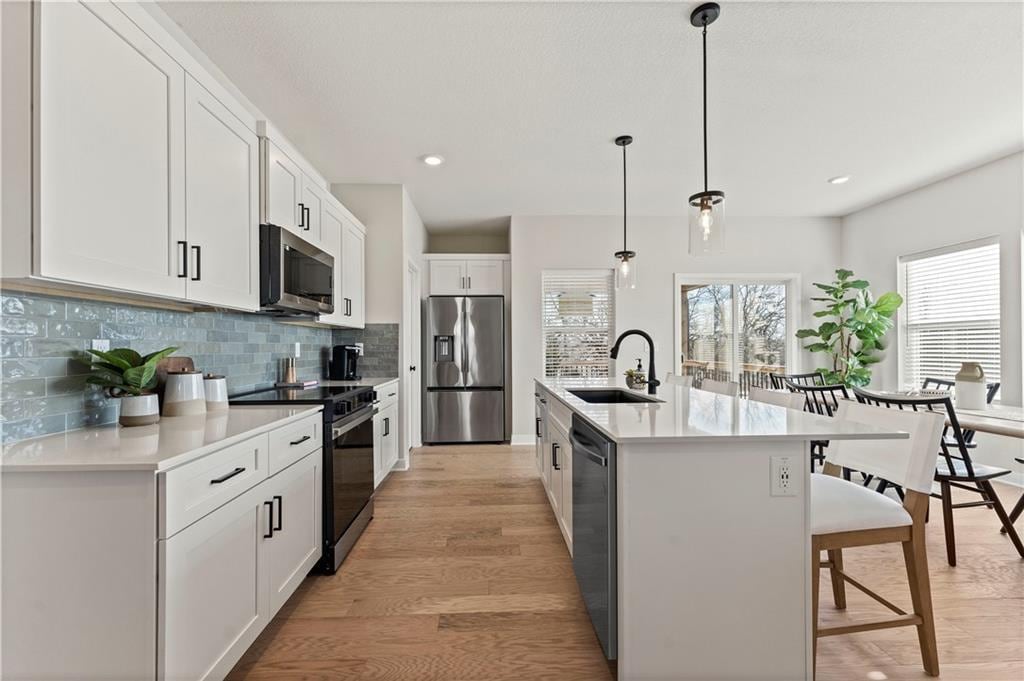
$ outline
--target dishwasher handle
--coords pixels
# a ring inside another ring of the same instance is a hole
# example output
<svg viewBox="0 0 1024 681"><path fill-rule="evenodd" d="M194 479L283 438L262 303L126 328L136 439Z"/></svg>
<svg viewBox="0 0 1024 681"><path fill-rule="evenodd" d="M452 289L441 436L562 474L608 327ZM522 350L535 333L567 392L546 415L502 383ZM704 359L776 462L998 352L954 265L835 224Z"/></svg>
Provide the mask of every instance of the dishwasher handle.
<svg viewBox="0 0 1024 681"><path fill-rule="evenodd" d="M608 466L608 458L600 453L592 443L585 442L578 437L576 431L572 430L570 433L570 440L573 448L573 452L579 452L595 463L604 467Z"/></svg>

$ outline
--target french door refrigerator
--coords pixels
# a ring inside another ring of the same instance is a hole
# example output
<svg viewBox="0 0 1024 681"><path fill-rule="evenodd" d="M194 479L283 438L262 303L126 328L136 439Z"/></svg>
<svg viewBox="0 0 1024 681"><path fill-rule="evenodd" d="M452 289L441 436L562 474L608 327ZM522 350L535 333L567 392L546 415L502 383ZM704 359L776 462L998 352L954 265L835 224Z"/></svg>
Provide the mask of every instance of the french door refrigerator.
<svg viewBox="0 0 1024 681"><path fill-rule="evenodd" d="M500 442L505 440L505 397L504 298L500 296L429 296L426 303L425 344L425 360L426 374L423 428L423 441L431 444L481 442Z"/></svg>

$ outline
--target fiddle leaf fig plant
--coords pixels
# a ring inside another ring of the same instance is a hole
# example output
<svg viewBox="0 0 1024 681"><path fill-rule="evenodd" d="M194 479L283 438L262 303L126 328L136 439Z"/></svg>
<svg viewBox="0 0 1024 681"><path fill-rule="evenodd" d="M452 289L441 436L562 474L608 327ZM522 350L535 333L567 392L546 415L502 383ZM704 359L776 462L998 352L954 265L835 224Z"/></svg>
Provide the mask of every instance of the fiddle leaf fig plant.
<svg viewBox="0 0 1024 681"><path fill-rule="evenodd" d="M88 350L96 359L91 366L91 374L85 381L90 384L101 386L110 397L117 397L128 395L136 396L150 393L157 383L156 371L158 362L178 349L177 347L169 347L144 356L131 348L116 348L109 351Z"/></svg>
<svg viewBox="0 0 1024 681"><path fill-rule="evenodd" d="M797 330L796 337L802 339L816 339L804 348L812 352L825 354L831 358L831 366L818 368L826 383L862 387L871 383L871 365L880 362L887 346L886 335L894 325L893 317L904 300L897 292L888 292L875 299L869 291L869 281L854 278L854 273L846 269L836 269L836 279L830 284L814 283L813 285L824 292L826 297L813 297L812 301L822 303L823 309L814 312L814 316L824 320L818 327Z"/></svg>

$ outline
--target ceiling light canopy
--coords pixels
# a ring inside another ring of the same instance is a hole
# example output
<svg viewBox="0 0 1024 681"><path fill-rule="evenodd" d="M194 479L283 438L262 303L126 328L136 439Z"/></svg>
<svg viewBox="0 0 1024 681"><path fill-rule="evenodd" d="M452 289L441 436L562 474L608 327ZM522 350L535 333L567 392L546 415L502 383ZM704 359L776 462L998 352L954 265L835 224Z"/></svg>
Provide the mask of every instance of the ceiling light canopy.
<svg viewBox="0 0 1024 681"><path fill-rule="evenodd" d="M835 185L839 185L843 184L847 182L851 179L849 175L842 175L829 178L828 183Z"/></svg>
<svg viewBox="0 0 1024 681"><path fill-rule="evenodd" d="M421 160L424 164L435 167L442 165L445 161L444 157L434 154L422 156Z"/></svg>
<svg viewBox="0 0 1024 681"><path fill-rule="evenodd" d="M707 27L719 17L721 7L716 3L706 3L699 6L691 13L690 20L692 25L702 29L703 75L703 156L704 184L703 191L697 192L689 197L690 215L689 222L690 230L689 249L691 255L700 255L720 253L724 250L724 191L708 189L707 114Z"/></svg>

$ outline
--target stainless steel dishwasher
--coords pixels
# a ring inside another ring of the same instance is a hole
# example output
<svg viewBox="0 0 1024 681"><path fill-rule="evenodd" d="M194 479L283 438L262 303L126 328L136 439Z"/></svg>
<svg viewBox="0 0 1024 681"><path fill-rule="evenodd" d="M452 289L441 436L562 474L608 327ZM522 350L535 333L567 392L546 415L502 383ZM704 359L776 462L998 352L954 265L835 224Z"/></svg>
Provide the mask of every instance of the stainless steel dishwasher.
<svg viewBox="0 0 1024 681"><path fill-rule="evenodd" d="M578 416L573 414L570 438L572 447L572 460L573 565L575 574L591 620L607 659L617 659L617 587L616 444Z"/></svg>

